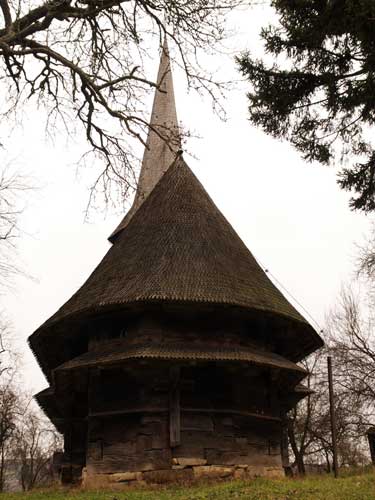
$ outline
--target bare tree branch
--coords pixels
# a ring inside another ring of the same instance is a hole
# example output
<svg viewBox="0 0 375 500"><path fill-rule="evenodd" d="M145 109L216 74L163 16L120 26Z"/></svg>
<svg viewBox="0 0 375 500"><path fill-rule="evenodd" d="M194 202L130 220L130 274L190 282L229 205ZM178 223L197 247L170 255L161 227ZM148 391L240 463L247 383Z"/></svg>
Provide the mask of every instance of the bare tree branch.
<svg viewBox="0 0 375 500"><path fill-rule="evenodd" d="M199 91L205 91L220 109L219 96L226 85L199 64L198 51L218 51L220 42L225 37L225 19L228 12L249 0L193 0L189 2L162 0L33 0L29 3L10 0L2 0L0 4L3 13L4 27L0 27L0 88L7 89L10 107L7 111L7 117L27 101L33 100L47 109L49 133L55 127L60 131L62 125L69 131L73 122L83 127L89 146L89 154L82 157L92 163L90 157L93 153L102 163L102 169L93 185L92 197L101 190L107 202L111 199L111 185L120 187L122 199L133 189L136 171L137 143L145 147L148 129L147 96L158 84L148 74L149 58L148 43L155 45L155 35L160 42L164 35L171 40L178 55L176 62L184 71L189 85ZM168 144L171 134L159 132Z"/></svg>
<svg viewBox="0 0 375 500"><path fill-rule="evenodd" d="M14 263L14 255L16 251L16 240L20 233L19 220L25 206L26 202L24 198L26 192L34 189L29 180L23 175L17 172L9 165L4 165L0 171L0 292L5 288L10 285L12 278L21 271L18 266Z"/></svg>
<svg viewBox="0 0 375 500"><path fill-rule="evenodd" d="M4 19L5 27L8 31L12 23L11 11L10 10L9 4L7 0L0 0L0 7L2 11Z"/></svg>

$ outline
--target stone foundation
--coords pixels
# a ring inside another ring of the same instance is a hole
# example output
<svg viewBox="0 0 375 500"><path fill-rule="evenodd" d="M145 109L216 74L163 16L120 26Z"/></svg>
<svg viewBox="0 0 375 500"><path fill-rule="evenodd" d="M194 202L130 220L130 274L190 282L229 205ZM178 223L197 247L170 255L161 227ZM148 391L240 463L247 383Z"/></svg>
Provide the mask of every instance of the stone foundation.
<svg viewBox="0 0 375 500"><path fill-rule="evenodd" d="M82 474L82 487L86 489L103 488L121 488L122 486L159 484L185 482L191 482L208 479L249 479L258 477L277 478L282 478L286 476L282 467L272 467L241 465L232 466L218 465L202 465L200 459L194 464L194 459L189 459L189 465L176 464L172 466L172 469L146 471L117 473L111 474L88 474L87 469L83 469Z"/></svg>

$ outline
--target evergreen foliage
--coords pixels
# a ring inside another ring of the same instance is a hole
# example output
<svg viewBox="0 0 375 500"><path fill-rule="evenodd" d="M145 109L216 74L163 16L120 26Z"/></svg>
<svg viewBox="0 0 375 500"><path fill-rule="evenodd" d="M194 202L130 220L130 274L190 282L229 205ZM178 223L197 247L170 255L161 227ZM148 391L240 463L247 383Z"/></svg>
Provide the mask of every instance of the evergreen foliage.
<svg viewBox="0 0 375 500"><path fill-rule="evenodd" d="M264 28L261 33L267 55L262 59L257 59L247 52L236 58L241 71L253 85L248 97L250 102L249 109L251 122L272 136L289 140L306 160L330 164L336 159L350 156L350 164L339 172L338 181L341 188L352 191L351 207L366 212L375 211L375 145L371 138L371 128L375 122L375 2L371 0L272 0L272 4L278 16L278 21ZM268 63L268 55L272 56L273 64Z"/></svg>

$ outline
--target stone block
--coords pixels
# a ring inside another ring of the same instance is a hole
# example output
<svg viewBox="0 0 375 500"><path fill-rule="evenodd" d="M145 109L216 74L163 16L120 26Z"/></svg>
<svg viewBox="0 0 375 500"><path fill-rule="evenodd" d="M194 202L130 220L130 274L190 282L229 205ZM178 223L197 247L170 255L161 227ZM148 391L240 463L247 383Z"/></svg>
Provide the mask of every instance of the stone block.
<svg viewBox="0 0 375 500"><path fill-rule="evenodd" d="M109 474L109 481L112 483L134 481L138 481L143 479L143 477L142 472L125 472L121 473Z"/></svg>
<svg viewBox="0 0 375 500"><path fill-rule="evenodd" d="M156 470L143 473L143 477L146 482L149 483L161 484L169 482L187 481L193 479L193 473L192 469L183 469L179 470L173 469L169 469L167 470Z"/></svg>
<svg viewBox="0 0 375 500"><path fill-rule="evenodd" d="M234 475L234 468L229 467L225 467L214 465L206 465L204 466L199 466L193 467L194 475L197 478L206 477L221 478L230 477Z"/></svg>
<svg viewBox="0 0 375 500"><path fill-rule="evenodd" d="M242 479L246 477L247 473L246 469L242 468L236 468L234 472L233 478L234 477L236 479Z"/></svg>
<svg viewBox="0 0 375 500"><path fill-rule="evenodd" d="M177 457L173 458L173 463L179 465L181 465L185 467L190 466L198 466L205 465L207 464L207 460L199 457Z"/></svg>

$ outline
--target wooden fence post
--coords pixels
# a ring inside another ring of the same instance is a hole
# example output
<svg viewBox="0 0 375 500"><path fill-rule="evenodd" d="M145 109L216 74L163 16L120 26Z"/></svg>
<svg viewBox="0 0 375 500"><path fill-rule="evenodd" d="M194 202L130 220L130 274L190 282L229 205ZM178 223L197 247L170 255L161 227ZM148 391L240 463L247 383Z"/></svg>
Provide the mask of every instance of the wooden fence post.
<svg viewBox="0 0 375 500"><path fill-rule="evenodd" d="M333 380L332 369L332 359L330 355L327 358L328 373L329 395L330 411L331 429L332 437L333 459L333 465L334 475L336 479L338 476L338 470L337 447L336 421L334 402Z"/></svg>

